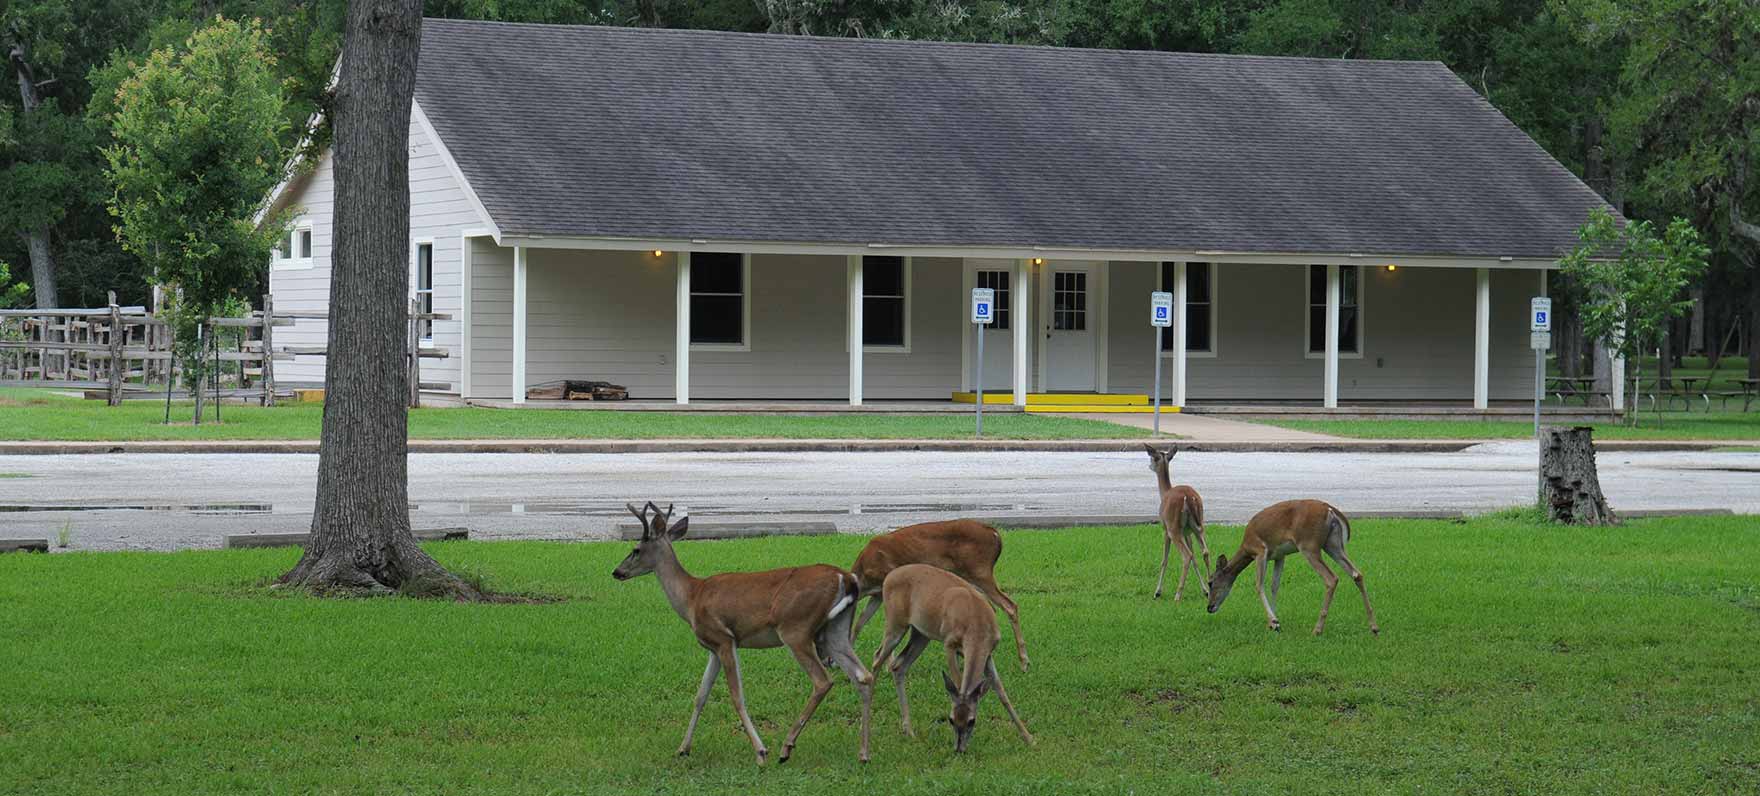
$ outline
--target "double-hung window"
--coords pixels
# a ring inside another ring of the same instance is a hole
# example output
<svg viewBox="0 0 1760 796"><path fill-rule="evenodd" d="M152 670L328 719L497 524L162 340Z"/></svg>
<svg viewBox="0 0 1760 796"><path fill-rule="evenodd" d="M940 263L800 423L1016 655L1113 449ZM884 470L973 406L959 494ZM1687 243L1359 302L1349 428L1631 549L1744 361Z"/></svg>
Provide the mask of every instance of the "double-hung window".
<svg viewBox="0 0 1760 796"><path fill-rule="evenodd" d="M730 349L743 350L749 348L749 263L744 255L737 253L696 252L690 255L690 341L693 346L709 349Z"/></svg>
<svg viewBox="0 0 1760 796"><path fill-rule="evenodd" d="M434 312L433 270L433 243L419 243L416 249L414 292L418 312L426 316ZM424 317L419 322L421 344L430 345L433 341L433 319Z"/></svg>
<svg viewBox="0 0 1760 796"><path fill-rule="evenodd" d="M863 340L865 348L905 350L909 348L909 309L908 305L909 279L908 261L905 257L887 256L865 256L862 263L863 273Z"/></svg>
<svg viewBox="0 0 1760 796"><path fill-rule="evenodd" d="M1363 269L1357 266L1340 266L1340 302L1338 318L1339 353L1344 356L1361 356L1363 341L1361 296L1362 292ZM1308 282L1307 352L1309 356L1325 356L1325 325L1327 298L1327 265L1309 265Z"/></svg>
<svg viewBox="0 0 1760 796"><path fill-rule="evenodd" d="M1213 355L1215 351L1216 317L1215 304L1215 263L1191 262L1186 265L1186 313L1185 320L1186 334L1185 347L1188 355ZM1174 292L1176 273L1176 263L1164 261L1161 265L1160 279L1161 291ZM1173 351L1174 334L1170 326L1161 329L1161 349L1164 353Z"/></svg>
<svg viewBox="0 0 1760 796"><path fill-rule="evenodd" d="M977 287L994 290L993 321L987 328L998 330L1006 330L1010 328L1011 318L1011 272L1006 270L979 270L976 274Z"/></svg>

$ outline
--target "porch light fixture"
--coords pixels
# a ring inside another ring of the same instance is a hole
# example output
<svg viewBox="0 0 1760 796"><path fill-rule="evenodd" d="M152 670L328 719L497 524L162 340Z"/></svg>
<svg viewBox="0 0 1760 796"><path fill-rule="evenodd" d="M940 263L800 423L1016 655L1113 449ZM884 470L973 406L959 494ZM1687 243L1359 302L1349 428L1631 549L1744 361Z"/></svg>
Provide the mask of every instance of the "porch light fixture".
<svg viewBox="0 0 1760 796"><path fill-rule="evenodd" d="M662 250L653 250L651 255L657 258L663 256Z"/></svg>
<svg viewBox="0 0 1760 796"><path fill-rule="evenodd" d="M1397 269L1397 265L1393 264L1387 264L1386 267L1386 271L1391 272L1395 272Z"/></svg>
<svg viewBox="0 0 1760 796"><path fill-rule="evenodd" d="M1032 265L1043 265L1044 261L1043 258L1032 258Z"/></svg>

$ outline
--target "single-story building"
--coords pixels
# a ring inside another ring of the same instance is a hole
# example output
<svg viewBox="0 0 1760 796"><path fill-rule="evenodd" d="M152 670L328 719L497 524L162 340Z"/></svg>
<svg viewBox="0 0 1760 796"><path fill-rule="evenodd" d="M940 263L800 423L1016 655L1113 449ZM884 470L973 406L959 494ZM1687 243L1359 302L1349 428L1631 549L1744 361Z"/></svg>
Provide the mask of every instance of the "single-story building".
<svg viewBox="0 0 1760 796"><path fill-rule="evenodd" d="M1526 306L1600 198L1441 63L1236 56L426 20L410 135L411 287L423 304L448 315L424 335L449 355L422 375L462 398L524 400L526 386L568 377L612 381L645 399L943 400L974 387L979 365L968 299L974 286L995 289L998 313L984 340L983 385L1025 405L1031 392L1149 393L1158 356L1175 406L1191 400L1488 401L1533 395ZM323 309L328 297L332 170L328 158L276 191L272 207L298 209L293 232L271 267L277 309ZM1148 318L1154 290L1174 293L1175 324L1158 338ZM321 381L322 363L304 360L279 367L283 379ZM291 344L320 344L322 326L307 323L276 335Z"/></svg>

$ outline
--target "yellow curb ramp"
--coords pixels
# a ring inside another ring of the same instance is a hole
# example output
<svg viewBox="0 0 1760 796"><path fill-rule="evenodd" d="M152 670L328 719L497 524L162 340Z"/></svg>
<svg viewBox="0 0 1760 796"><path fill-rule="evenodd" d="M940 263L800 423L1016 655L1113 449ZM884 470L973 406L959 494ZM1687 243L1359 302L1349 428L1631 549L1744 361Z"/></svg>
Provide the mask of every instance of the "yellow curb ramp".
<svg viewBox="0 0 1760 796"><path fill-rule="evenodd" d="M1150 407L1149 395L1143 394L1046 393L1029 393L1026 400L1030 412L1033 406L1069 406L1082 408L1067 411L1104 411L1091 408L1106 406L1135 406L1147 411ZM987 406L993 404L1012 404L1012 391L1003 390L996 392L985 391L984 402ZM972 392L953 392L952 401L956 403L976 404L976 395Z"/></svg>

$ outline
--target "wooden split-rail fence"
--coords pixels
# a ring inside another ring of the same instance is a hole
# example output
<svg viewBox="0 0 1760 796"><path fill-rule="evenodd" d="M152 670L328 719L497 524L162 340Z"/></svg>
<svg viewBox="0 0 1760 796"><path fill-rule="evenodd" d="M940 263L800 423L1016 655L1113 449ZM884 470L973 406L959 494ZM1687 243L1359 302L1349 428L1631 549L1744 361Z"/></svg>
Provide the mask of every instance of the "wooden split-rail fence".
<svg viewBox="0 0 1760 796"><path fill-rule="evenodd" d="M140 306L118 306L111 292L109 307L89 308L0 310L0 386L58 387L102 392L112 407L126 399L176 393L171 324ZM198 391L202 397L255 399L265 406L274 406L278 395L274 363L327 354L324 346L279 345L274 331L306 321L327 321L327 311L275 311L271 296L265 296L261 308L243 317L212 317L203 322L202 331L211 380ZM424 385L420 380L421 360L450 357L447 349L422 345L422 328L434 320L450 320L450 314L421 312L418 302L410 302L406 354L410 407L420 406L420 390L443 385Z"/></svg>

